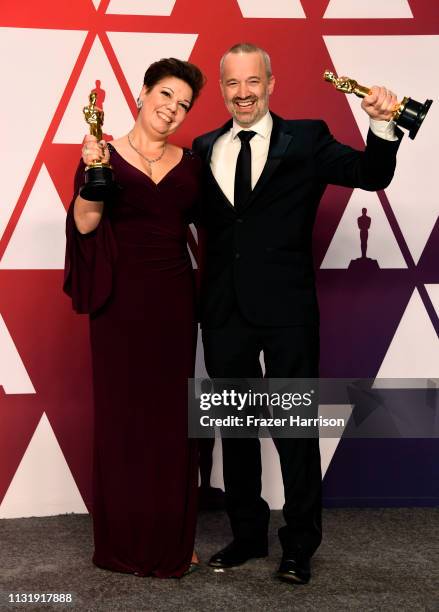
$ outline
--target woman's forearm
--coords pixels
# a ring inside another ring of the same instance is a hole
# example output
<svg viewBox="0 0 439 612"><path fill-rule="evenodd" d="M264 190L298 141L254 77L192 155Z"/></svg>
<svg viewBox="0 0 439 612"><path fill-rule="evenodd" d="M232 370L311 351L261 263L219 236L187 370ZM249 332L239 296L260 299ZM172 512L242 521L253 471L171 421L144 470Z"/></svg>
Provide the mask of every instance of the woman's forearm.
<svg viewBox="0 0 439 612"><path fill-rule="evenodd" d="M82 234L86 234L94 230L98 226L102 216L104 204L102 201L98 202L85 200L80 196L78 195L74 204L74 218L77 229Z"/></svg>

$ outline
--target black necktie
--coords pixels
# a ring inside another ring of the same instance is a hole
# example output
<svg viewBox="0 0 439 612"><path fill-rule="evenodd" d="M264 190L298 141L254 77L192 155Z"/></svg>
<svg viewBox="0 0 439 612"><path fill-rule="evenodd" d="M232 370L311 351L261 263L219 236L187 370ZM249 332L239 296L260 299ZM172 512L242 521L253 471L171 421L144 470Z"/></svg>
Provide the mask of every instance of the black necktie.
<svg viewBox="0 0 439 612"><path fill-rule="evenodd" d="M237 160L235 176L234 193L234 202L235 208L238 212L243 207L250 195L252 190L251 181L251 152L250 141L256 133L253 131L246 131L242 130L237 134L241 141L241 148Z"/></svg>

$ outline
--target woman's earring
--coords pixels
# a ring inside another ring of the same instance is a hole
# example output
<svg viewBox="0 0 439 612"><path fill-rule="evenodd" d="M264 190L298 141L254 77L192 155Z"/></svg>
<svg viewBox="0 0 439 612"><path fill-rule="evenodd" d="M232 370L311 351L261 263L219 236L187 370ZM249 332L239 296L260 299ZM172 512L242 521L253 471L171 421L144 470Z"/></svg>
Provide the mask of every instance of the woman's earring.
<svg viewBox="0 0 439 612"><path fill-rule="evenodd" d="M140 111L141 107L142 109L143 103L140 99L140 97L138 97L137 100L137 107Z"/></svg>

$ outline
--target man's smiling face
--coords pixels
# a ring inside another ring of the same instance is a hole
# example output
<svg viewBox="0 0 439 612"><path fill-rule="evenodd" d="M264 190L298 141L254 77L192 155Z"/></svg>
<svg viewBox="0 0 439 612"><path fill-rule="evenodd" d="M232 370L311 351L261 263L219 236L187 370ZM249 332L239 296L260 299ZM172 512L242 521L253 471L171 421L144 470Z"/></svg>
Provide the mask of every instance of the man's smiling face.
<svg viewBox="0 0 439 612"><path fill-rule="evenodd" d="M249 128L256 123L267 113L269 104L269 97L273 90L275 81L273 76L268 76L262 54L258 52L244 53L228 53L224 59L220 84L226 107L239 125L244 128Z"/></svg>

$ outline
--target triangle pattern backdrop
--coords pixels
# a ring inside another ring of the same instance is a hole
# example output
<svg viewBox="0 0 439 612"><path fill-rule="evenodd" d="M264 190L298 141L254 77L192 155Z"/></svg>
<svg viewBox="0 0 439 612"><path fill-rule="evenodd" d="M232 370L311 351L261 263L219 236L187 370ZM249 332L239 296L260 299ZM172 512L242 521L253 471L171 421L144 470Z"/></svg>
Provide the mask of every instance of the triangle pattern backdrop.
<svg viewBox="0 0 439 612"><path fill-rule="evenodd" d="M188 60L191 54L197 39L197 34L140 33L122 32L109 32L108 36L112 45L134 98L136 99L142 87L145 69L153 62L165 57L173 57L183 60ZM136 62L131 61L133 57L138 58Z"/></svg>
<svg viewBox="0 0 439 612"><path fill-rule="evenodd" d="M43 164L24 209L16 226L0 264L0 268L5 269L63 269L65 257L65 221L66 213L64 207L45 165Z"/></svg>
<svg viewBox="0 0 439 612"><path fill-rule="evenodd" d="M439 284L429 284L425 286L438 316L439 318Z"/></svg>
<svg viewBox="0 0 439 612"><path fill-rule="evenodd" d="M50 514L79 513L87 513L86 507L48 419L44 412L37 426L19 466L13 478L0 506L0 518L5 518L39 516Z"/></svg>
<svg viewBox="0 0 439 612"><path fill-rule="evenodd" d="M391 18L395 19L406 18L414 18L407 0L370 0L363 2L356 0L330 0L324 16L326 18L338 18L371 19Z"/></svg>
<svg viewBox="0 0 439 612"><path fill-rule="evenodd" d="M29 375L11 336L4 320L0 313L0 353L1 357L0 364L0 386L2 386L6 394L34 394L35 390Z"/></svg>
<svg viewBox="0 0 439 612"><path fill-rule="evenodd" d="M66 16L66 29L59 29L64 10L60 4L54 21L45 3L41 22L22 28L23 8L16 2L17 28L10 19L0 30L0 50L9 61L4 64L3 83L6 93L0 100L0 112L4 118L0 159L4 177L0 206L0 237L3 256L0 262L0 415L4 435L20 442L12 412L33 402L38 426L27 420L26 410L18 415L30 428L13 460L3 453L0 517L56 514L60 512L86 512L88 461L72 473L65 458L85 457L92 448L60 448L74 436L63 411L78 398L66 389L81 389L83 415L92 415L91 391L82 385L81 368L89 361L86 318L75 316L61 291L64 242L64 206L68 205L67 186L79 155L79 143L88 129L81 112L98 80L105 113L104 132L116 138L132 127L134 102L141 88L145 68L151 62L165 56L191 58L208 72L208 84L194 113L185 125L186 139L221 124L227 117L217 88L217 62L223 50L238 39L258 41L272 51L278 82L272 108L288 109L288 117L298 116L291 101L303 106L309 98L309 83L319 87L318 100L335 130L346 130L355 138L355 121L364 139L369 123L355 96L344 97L310 71L334 65L339 74L347 74L365 85L386 83L401 98L406 94L422 102L428 97L435 101L415 141L405 140L400 148L395 179L384 192L392 209L382 208L383 194L327 190L328 201L342 194L342 205L330 211L334 236L327 236L328 248L318 278L325 280L319 288L332 305L324 314L336 330L381 304L381 289L387 291L389 310L379 323L390 339L377 349L371 347L358 359L381 377L437 377L439 360L438 320L429 317L428 296L439 316L439 267L421 264L420 258L438 217L439 203L436 194L436 142L439 136L439 81L432 77L432 58L439 56L439 28L434 29L432 4L425 0L417 0L414 14L406 0L358 2L347 0L314 3L295 0L225 0L222 4L194 2L171 0L94 0L78 4L78 27L92 27L91 33L73 29ZM356 222L363 206L372 218L367 254L378 261L377 285L362 285L361 300L352 290L349 303L340 287L348 280L346 270L351 259L359 257L359 233ZM356 471L356 454L347 455L343 439L320 439L323 476L336 455L326 479L339 482L342 489ZM263 440L263 493L274 509L283 503L278 457L271 440ZM401 452L401 472L415 474L427 459L420 440L408 466ZM282 50L291 43L291 49L301 48L307 61L294 63L299 85L291 83L291 57ZM339 336L336 347L323 342L322 353L350 351L356 339ZM222 487L221 444L215 445L212 485ZM42 325L41 303L51 295L49 318ZM200 345L197 357L197 376L206 376ZM344 374L334 358L331 372ZM23 300L34 317L22 314ZM47 367L57 361L58 377ZM107 7L87 21L94 8ZM373 452L367 457L371 464L380 460ZM419 290L427 278L426 292ZM178 10L187 6L187 15ZM56 423L56 436L50 422Z"/></svg>
<svg viewBox="0 0 439 612"><path fill-rule="evenodd" d="M340 269L347 269L351 261L361 257L360 236L357 220L362 214L362 209L366 208L371 221L367 244L367 257L376 260L380 268L403 268L407 267L376 192L367 192L358 189L354 190L338 226L321 266L321 268Z"/></svg>
<svg viewBox="0 0 439 612"><path fill-rule="evenodd" d="M4 119L2 123L2 145L0 149L0 165L3 175L0 211L0 239L13 211L65 88L67 81L85 38L86 32L76 31L11 28L0 28L0 53L3 58L13 58L13 61L4 61L2 67L2 79L4 95L0 96L0 114ZM32 117L30 130L28 120L30 98ZM82 125L82 131L77 132L73 142L77 142L84 130ZM32 52L22 53L22 49L31 49ZM24 86L28 95L22 94Z"/></svg>
<svg viewBox="0 0 439 612"><path fill-rule="evenodd" d="M103 48L100 40L96 37L60 124L54 139L54 143L80 143L83 137L88 131L88 127L85 122L82 110L88 103L89 94L96 86L96 80L100 80L100 88L105 92L104 101L102 105L105 113L103 131L116 138L126 133L132 126L133 118L109 60Z"/></svg>
<svg viewBox="0 0 439 612"><path fill-rule="evenodd" d="M427 97L437 100L439 96L439 79L431 79L431 58L439 56L439 36L325 36L324 39L337 73L356 79L361 84L367 86L384 84L397 93L399 101L405 96L410 96L423 103ZM435 103L431 108L415 140L409 143L406 135L398 153L398 161L395 177L387 189L386 193L415 263L417 263L434 226L439 213L439 198L430 195L436 193L437 159L436 144L439 138L439 104ZM346 94L350 108L365 139L369 124L368 118L361 108L361 102L358 97ZM334 102L341 93L333 90ZM407 65L415 65L416 69L407 70Z"/></svg>
<svg viewBox="0 0 439 612"><path fill-rule="evenodd" d="M176 0L111 0L106 12L109 14L136 15L167 16L171 14L175 4Z"/></svg>
<svg viewBox="0 0 439 612"><path fill-rule="evenodd" d="M286 18L297 19L306 18L301 2L298 0L237 0L241 10L243 17L252 18Z"/></svg>
<svg viewBox="0 0 439 612"><path fill-rule="evenodd" d="M405 378L409 379L439 378L439 339L417 289L415 289L412 295L382 363L376 378Z"/></svg>

